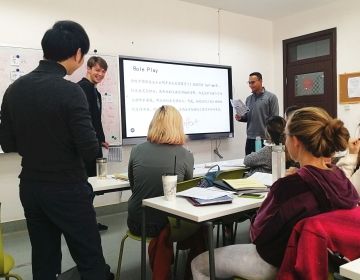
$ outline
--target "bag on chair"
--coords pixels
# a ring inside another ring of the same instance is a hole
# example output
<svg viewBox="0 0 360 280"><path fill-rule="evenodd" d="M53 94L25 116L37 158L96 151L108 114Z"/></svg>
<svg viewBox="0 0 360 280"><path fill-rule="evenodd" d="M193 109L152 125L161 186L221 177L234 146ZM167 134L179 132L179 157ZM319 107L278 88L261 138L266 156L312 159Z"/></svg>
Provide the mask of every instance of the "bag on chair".
<svg viewBox="0 0 360 280"><path fill-rule="evenodd" d="M220 172L220 167L219 165L215 165L211 167L210 167L208 171L205 175L203 179L198 183L197 187L201 187L206 188L211 187L214 185L214 181L215 181L217 176L219 175L221 171ZM217 170L212 170L216 168L217 166Z"/></svg>

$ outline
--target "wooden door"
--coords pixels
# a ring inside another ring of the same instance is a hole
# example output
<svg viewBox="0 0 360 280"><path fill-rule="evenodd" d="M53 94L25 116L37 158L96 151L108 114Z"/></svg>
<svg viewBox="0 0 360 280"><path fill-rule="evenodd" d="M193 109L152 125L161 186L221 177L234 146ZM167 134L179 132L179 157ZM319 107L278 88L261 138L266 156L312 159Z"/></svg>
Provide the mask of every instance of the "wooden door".
<svg viewBox="0 0 360 280"><path fill-rule="evenodd" d="M288 106L297 105L301 107L306 106L316 106L324 108L333 117L337 117L337 99L336 66L336 29L331 29L286 40L283 42L284 58L284 111Z"/></svg>

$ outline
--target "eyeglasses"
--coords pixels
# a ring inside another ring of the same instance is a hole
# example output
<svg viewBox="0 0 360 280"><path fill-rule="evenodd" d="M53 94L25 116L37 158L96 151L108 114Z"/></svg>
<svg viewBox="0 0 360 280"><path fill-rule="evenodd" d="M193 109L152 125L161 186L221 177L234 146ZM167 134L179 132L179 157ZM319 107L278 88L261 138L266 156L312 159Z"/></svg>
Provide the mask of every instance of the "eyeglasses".
<svg viewBox="0 0 360 280"><path fill-rule="evenodd" d="M247 83L250 85L255 84L257 82L255 81L248 81Z"/></svg>

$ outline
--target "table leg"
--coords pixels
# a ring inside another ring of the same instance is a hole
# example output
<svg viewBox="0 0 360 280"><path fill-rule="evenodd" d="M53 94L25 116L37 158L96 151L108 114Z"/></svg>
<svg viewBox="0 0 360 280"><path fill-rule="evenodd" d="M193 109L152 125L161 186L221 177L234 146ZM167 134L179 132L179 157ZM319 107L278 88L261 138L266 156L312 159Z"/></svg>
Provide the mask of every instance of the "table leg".
<svg viewBox="0 0 360 280"><path fill-rule="evenodd" d="M209 262L210 278L211 280L215 280L215 261L214 252L213 233L213 223L211 222L206 222L206 224L208 228L208 237L209 255Z"/></svg>
<svg viewBox="0 0 360 280"><path fill-rule="evenodd" d="M146 217L145 206L142 206L142 218L141 237L142 235L141 242L141 280L146 280Z"/></svg>

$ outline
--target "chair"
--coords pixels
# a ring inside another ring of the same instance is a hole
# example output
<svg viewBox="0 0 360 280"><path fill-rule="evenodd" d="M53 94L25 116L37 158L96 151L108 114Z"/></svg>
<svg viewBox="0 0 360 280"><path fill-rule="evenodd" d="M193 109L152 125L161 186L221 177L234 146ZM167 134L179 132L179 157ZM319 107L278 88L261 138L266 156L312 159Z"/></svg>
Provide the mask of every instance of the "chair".
<svg viewBox="0 0 360 280"><path fill-rule="evenodd" d="M351 261L360 257L360 236L358 232L360 225L360 206L350 210L337 210L306 218L299 221L294 227L288 242L283 261L279 270L277 279L281 280L284 279L288 280L295 279L313 279L324 280L328 279L329 267L329 251L340 253L345 256ZM336 272L336 267L332 267Z"/></svg>
<svg viewBox="0 0 360 280"><path fill-rule="evenodd" d="M189 233L194 232L197 230L194 226L194 224L179 220L172 217L168 217L171 229L171 239L174 242L182 240L187 237ZM120 251L119 255L117 271L116 275L115 280L120 280L121 269L123 252L126 238L130 238L137 241L141 241L141 236L134 235L128 230L122 239L120 247ZM177 183L177 192L182 191L194 186L201 180L201 177ZM174 267L174 276L176 273L178 256L179 250L177 245L176 247L176 251ZM148 244L152 238L147 238L146 241Z"/></svg>
<svg viewBox="0 0 360 280"><path fill-rule="evenodd" d="M190 235L194 233L199 229L199 225L182 220L174 218L175 217L168 217L171 227L171 239L175 242L183 240L185 238ZM203 177L197 177L192 179L177 183L177 192L183 191L192 187L195 187L200 182ZM178 259L179 253L179 248L177 243L176 246L176 251L175 256L174 267L173 272L176 277Z"/></svg>
<svg viewBox="0 0 360 280"><path fill-rule="evenodd" d="M128 237L132 239L137 241L141 241L141 236L138 236L131 233L129 229L124 236L121 241L120 252L119 254L118 265L115 280L120 280L120 276L121 270L122 260L123 252L125 241ZM147 238L146 241L148 243L150 242L152 238Z"/></svg>
<svg viewBox="0 0 360 280"><path fill-rule="evenodd" d="M15 263L13 257L8 254L4 252L3 247L2 228L0 222L0 278L4 278L7 280L11 278L16 278L14 279L22 280L22 279L19 275L10 273L10 272L14 267ZM1 202L0 204L0 211L1 209ZM1 218L1 213L0 216Z"/></svg>
<svg viewBox="0 0 360 280"><path fill-rule="evenodd" d="M224 170L220 172L216 178L216 180L229 179L236 179L243 178L245 173L248 169L249 168L240 168L242 169L228 170Z"/></svg>
<svg viewBox="0 0 360 280"><path fill-rule="evenodd" d="M238 222L242 222L248 219L250 215L244 215L246 216L241 215L240 219L236 221L234 225L233 226L234 221L233 220L229 221L222 221L218 223L217 224L217 232L216 247L219 247L220 225L222 229L223 242L223 246L225 246L225 225L229 226L231 222L231 234L230 238L232 243L234 243L237 230L237 224ZM231 179L236 179L243 178L248 168L240 168L242 169L229 170L221 171L216 178L216 180Z"/></svg>

